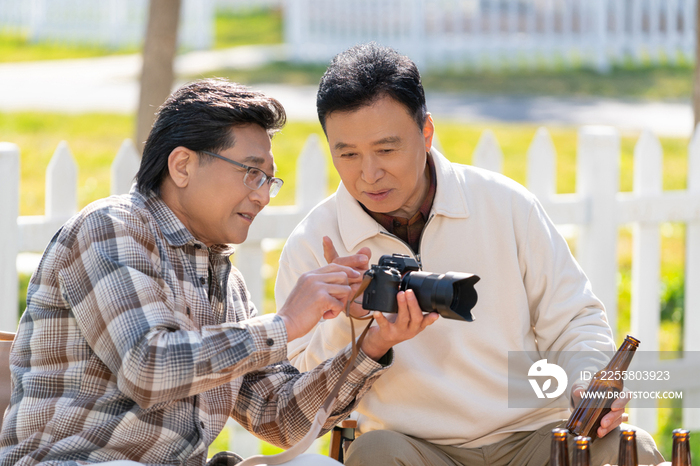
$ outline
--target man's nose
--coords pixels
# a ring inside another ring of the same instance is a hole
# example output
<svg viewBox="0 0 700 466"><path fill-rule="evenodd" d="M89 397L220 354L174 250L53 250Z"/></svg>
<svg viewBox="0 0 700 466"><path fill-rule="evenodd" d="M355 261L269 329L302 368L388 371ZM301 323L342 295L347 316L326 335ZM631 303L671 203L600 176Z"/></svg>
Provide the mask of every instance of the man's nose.
<svg viewBox="0 0 700 466"><path fill-rule="evenodd" d="M262 184L262 186L256 190L251 190L250 197L252 201L257 203L263 207L269 204L271 198L270 195L270 185L267 181Z"/></svg>
<svg viewBox="0 0 700 466"><path fill-rule="evenodd" d="M361 174L363 181L371 185L383 177L384 172L380 165L374 157L368 156L370 157L364 157L362 163L362 174Z"/></svg>

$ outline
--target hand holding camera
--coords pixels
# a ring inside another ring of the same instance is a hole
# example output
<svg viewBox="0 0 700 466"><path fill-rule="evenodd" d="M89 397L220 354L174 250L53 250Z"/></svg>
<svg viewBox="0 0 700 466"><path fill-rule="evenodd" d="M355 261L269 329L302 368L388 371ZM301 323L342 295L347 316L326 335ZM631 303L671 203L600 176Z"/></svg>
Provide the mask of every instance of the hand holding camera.
<svg viewBox="0 0 700 466"><path fill-rule="evenodd" d="M365 271L365 277L370 276L372 280L363 295L363 305L354 303L351 308L351 315L358 317L366 315L368 310L380 311L372 314L378 324L370 329L362 344L363 351L377 361L393 346L414 337L429 325L436 321L439 315L452 319L467 321L473 321L471 310L476 303L477 296L473 285L480 279L476 275L451 272L443 275L420 272L418 264L409 256L397 254L382 256L378 264L367 270L371 252L366 248L361 249L355 256L339 257L330 238L324 237L323 242L325 259L329 262L348 266L360 272ZM391 322L381 313L396 313L396 319ZM358 287L354 286L351 297L356 293Z"/></svg>

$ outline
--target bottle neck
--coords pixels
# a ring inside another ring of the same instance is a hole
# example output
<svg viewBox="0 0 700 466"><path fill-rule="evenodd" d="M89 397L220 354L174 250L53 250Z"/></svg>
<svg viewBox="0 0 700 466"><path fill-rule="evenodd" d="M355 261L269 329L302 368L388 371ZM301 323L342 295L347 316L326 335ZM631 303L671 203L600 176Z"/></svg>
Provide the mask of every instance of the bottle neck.
<svg viewBox="0 0 700 466"><path fill-rule="evenodd" d="M620 435L619 453L618 462L619 466L638 466L637 448L636 441L636 432L629 430L623 430Z"/></svg>
<svg viewBox="0 0 700 466"><path fill-rule="evenodd" d="M552 432L550 459L550 466L568 466L568 456L567 435L567 431L563 429L554 429Z"/></svg>
<svg viewBox="0 0 700 466"><path fill-rule="evenodd" d="M672 466L690 466L690 459L689 438L690 434L689 431L681 430L675 430L673 433L672 462Z"/></svg>
<svg viewBox="0 0 700 466"><path fill-rule="evenodd" d="M572 466L589 466L590 462L590 437L578 436L574 438L574 449L572 457Z"/></svg>
<svg viewBox="0 0 700 466"><path fill-rule="evenodd" d="M628 336L624 341L620 347L606 367L606 370L611 371L626 371L628 368L639 344L638 340L632 338Z"/></svg>

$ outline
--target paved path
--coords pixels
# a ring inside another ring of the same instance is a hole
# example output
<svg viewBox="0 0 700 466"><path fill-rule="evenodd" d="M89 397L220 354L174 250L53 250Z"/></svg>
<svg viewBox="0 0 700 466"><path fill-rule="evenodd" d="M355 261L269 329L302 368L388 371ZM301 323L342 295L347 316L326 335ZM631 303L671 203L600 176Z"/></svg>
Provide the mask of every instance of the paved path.
<svg viewBox="0 0 700 466"><path fill-rule="evenodd" d="M693 118L690 102L654 102L589 98L583 99L566 99L550 97L524 97L471 95L428 92L427 97L429 109L436 118L447 118L469 122L524 122L547 125L573 125L596 124L613 125L624 131L639 131L648 128L658 135L687 137L691 135ZM141 64L140 55L130 55L90 59L68 60L9 64L0 64L0 111L39 110L78 113L93 111L128 113L135 112L138 99L138 80ZM285 58L284 46L251 46L219 51L192 52L178 57L176 64L176 74L190 76L228 67L243 68L257 66L268 60ZM315 120L315 86L260 85L256 87L279 99L285 106L291 120Z"/></svg>

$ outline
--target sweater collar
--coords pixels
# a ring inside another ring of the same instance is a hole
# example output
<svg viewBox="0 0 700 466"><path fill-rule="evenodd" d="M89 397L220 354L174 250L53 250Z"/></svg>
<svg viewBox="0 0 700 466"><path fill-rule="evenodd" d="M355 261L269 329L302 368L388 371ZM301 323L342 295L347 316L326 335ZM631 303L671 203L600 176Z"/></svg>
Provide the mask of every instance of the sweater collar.
<svg viewBox="0 0 700 466"><path fill-rule="evenodd" d="M437 187L430 215L439 215L451 218L467 218L469 214L468 204L460 178L454 170L450 161L441 154L433 147L429 155L433 158L436 170ZM366 213L358 201L354 199L341 181L336 192L336 203L339 231L347 251L353 251L359 243L378 234L384 230L371 216Z"/></svg>

